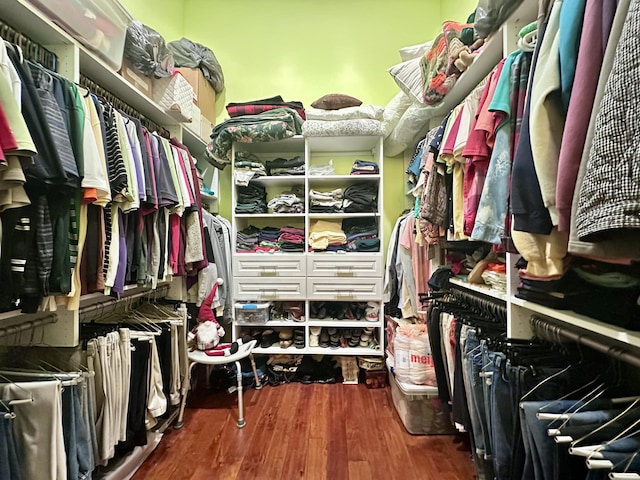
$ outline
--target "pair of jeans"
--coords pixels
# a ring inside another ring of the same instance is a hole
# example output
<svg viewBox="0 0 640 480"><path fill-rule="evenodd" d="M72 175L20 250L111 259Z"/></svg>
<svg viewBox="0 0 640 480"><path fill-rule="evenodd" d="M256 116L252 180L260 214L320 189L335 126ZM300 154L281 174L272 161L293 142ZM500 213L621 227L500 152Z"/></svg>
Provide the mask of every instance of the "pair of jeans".
<svg viewBox="0 0 640 480"><path fill-rule="evenodd" d="M509 480L511 473L511 452L513 447L514 413L512 398L508 373L506 356L501 352L496 352L493 361L493 372L491 380L490 408L491 414L491 427L493 450L492 456L496 480Z"/></svg>
<svg viewBox="0 0 640 480"><path fill-rule="evenodd" d="M491 397L494 362L493 361L496 354L494 351L490 350L486 340L481 340L481 351L482 365L479 374L481 381L482 379L483 397L485 407L486 425L488 434L486 440L485 447L488 455L492 456L495 448L494 446L492 424L493 422L491 404L492 406Z"/></svg>
<svg viewBox="0 0 640 480"><path fill-rule="evenodd" d="M463 377L472 428L472 432L475 448L475 453L482 457L486 454L482 422L480 415L478 404L474 390L478 384L477 380L474 376L473 360L474 354L480 350L480 343L475 329L468 329L466 336L466 341L464 346L463 361Z"/></svg>
<svg viewBox="0 0 640 480"><path fill-rule="evenodd" d="M0 406L0 480L21 480L23 477L18 458L16 442L13 433L13 419L8 415L5 419L5 415L10 413Z"/></svg>
<svg viewBox="0 0 640 480"><path fill-rule="evenodd" d="M85 416L83 415L81 403L81 385L68 385L63 388L62 395L62 423L65 448L67 455L67 468L68 478L77 478L90 479L93 466L93 448L91 444L88 427L85 423Z"/></svg>

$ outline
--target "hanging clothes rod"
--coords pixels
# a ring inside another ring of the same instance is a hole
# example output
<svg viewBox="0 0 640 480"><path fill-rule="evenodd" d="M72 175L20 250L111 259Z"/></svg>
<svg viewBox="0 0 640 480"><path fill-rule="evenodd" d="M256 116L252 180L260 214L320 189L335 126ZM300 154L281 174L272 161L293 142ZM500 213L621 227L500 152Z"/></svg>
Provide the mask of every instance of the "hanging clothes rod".
<svg viewBox="0 0 640 480"><path fill-rule="evenodd" d="M145 128L150 131L155 131L160 135L167 138L170 138L170 133L163 127L152 121L138 112L135 108L131 106L119 98L119 97L103 87L97 82L84 75L80 75L80 84L102 99L110 104L116 109L130 117L138 119Z"/></svg>
<svg viewBox="0 0 640 480"><path fill-rule="evenodd" d="M124 294L120 299L113 298L97 303L83 307L80 307L79 312L80 322L88 316L96 312L102 313L107 312L112 309L117 305L127 304L144 297L165 297L169 289L169 284L165 285L160 285L154 290L148 290L141 292L133 293L129 295Z"/></svg>
<svg viewBox="0 0 640 480"><path fill-rule="evenodd" d="M58 60L56 55L41 45L35 42L14 28L0 20L0 37L4 40L20 47L24 58L40 64L53 71L57 71Z"/></svg>
<svg viewBox="0 0 640 480"><path fill-rule="evenodd" d="M49 324L56 323L58 319L56 314L51 314L44 317L33 320L31 320L21 324L13 326L0 328L0 337L3 337L11 335L15 335L24 331L33 329Z"/></svg>
<svg viewBox="0 0 640 480"><path fill-rule="evenodd" d="M455 289L455 285L451 284L451 293L457 300L467 304L471 307L475 308L486 314L506 320L507 316L507 310L504 302L490 297L487 297L482 294L471 293L464 290Z"/></svg>
<svg viewBox="0 0 640 480"><path fill-rule="evenodd" d="M637 368L640 368L640 354L633 351L631 347L622 346L613 340L588 333L578 332L571 328L549 319L543 318L535 315L530 318L530 324L536 337L560 344L562 338L568 339L615 358L624 361Z"/></svg>

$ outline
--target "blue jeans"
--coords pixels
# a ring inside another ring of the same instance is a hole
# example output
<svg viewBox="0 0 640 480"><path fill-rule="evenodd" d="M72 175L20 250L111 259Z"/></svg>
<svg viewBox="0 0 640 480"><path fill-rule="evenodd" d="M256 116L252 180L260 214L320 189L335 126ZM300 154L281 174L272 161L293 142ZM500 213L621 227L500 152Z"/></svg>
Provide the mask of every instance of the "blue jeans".
<svg viewBox="0 0 640 480"><path fill-rule="evenodd" d="M481 344L481 353L482 365L479 375L482 382L484 406L485 406L485 415L486 419L487 435L485 439L485 449L488 455L492 456L494 449L493 439L491 399L492 397L492 382L495 352L489 350L486 341L482 339Z"/></svg>
<svg viewBox="0 0 640 480"><path fill-rule="evenodd" d="M464 369L463 376L465 380L465 388L470 417L471 419L473 439L475 446L475 453L483 457L486 453L482 422L480 418L480 414L474 391L477 387L482 388L474 374L473 361L474 354L480 351L480 344L475 330L472 329L467 331L467 335L463 355L463 367ZM485 405L482 405L483 410Z"/></svg>
<svg viewBox="0 0 640 480"><path fill-rule="evenodd" d="M90 444L88 429L85 422L81 407L81 385L70 385L64 387L62 395L63 423L63 430L65 446L65 450L67 454L67 470L69 479L82 479L91 478L92 464L91 466L92 454L92 447Z"/></svg>
<svg viewBox="0 0 640 480"><path fill-rule="evenodd" d="M13 433L13 428L12 419L5 419L4 415L7 411L0 407L0 480L22 480L22 471L19 465L15 439Z"/></svg>
<svg viewBox="0 0 640 480"><path fill-rule="evenodd" d="M506 356L500 352L496 352L494 358L493 374L491 380L491 427L493 447L492 455L496 480L509 480L511 472L511 454L513 443L514 417L513 404L507 374Z"/></svg>

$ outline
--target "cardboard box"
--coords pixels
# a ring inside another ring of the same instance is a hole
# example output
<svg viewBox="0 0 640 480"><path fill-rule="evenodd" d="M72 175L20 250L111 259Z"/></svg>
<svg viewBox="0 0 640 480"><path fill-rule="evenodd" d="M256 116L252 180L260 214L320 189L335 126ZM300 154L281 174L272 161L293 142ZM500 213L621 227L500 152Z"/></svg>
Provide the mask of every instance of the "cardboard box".
<svg viewBox="0 0 640 480"><path fill-rule="evenodd" d="M146 95L151 99L153 94L152 85L152 79L145 76L134 67L130 62L125 59L122 64L122 66L118 73L136 88Z"/></svg>
<svg viewBox="0 0 640 480"><path fill-rule="evenodd" d="M210 137L213 127L213 123L208 120L204 115L201 115L200 130L200 137L204 140L208 142L210 141Z"/></svg>
<svg viewBox="0 0 640 480"><path fill-rule="evenodd" d="M177 69L191 85L193 88L195 96L195 103L200 108L202 115L206 118L213 124L215 124L215 91L209 82L205 78L199 68L188 68L182 67Z"/></svg>

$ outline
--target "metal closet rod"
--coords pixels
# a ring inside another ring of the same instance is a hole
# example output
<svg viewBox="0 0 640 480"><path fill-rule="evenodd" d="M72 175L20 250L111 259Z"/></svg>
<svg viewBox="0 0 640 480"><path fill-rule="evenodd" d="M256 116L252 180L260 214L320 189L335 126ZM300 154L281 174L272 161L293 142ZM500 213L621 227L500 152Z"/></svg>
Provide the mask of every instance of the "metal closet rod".
<svg viewBox="0 0 640 480"><path fill-rule="evenodd" d="M11 335L15 335L26 330L30 330L36 328L49 324L56 323L58 319L56 314L52 314L33 320L31 320L21 324L13 326L0 328L0 337L3 337Z"/></svg>
<svg viewBox="0 0 640 480"><path fill-rule="evenodd" d="M541 338L551 341L559 341L559 336L581 344L612 357L626 362L635 367L640 369L640 353L634 353L631 347L620 346L615 340L587 333L579 333L572 329L551 320L537 316L531 316L530 323L535 335Z"/></svg>
<svg viewBox="0 0 640 480"><path fill-rule="evenodd" d="M123 304L147 296L157 296L164 297L169 289L169 284L159 286L154 290L147 290L143 292L134 293L129 295L124 295L119 299L113 298L84 307L80 307L79 312L80 320L82 321L84 316L85 317L97 311L103 312L114 307L119 304Z"/></svg>

